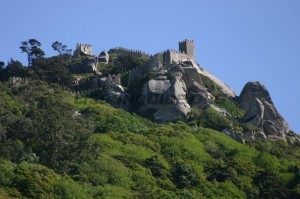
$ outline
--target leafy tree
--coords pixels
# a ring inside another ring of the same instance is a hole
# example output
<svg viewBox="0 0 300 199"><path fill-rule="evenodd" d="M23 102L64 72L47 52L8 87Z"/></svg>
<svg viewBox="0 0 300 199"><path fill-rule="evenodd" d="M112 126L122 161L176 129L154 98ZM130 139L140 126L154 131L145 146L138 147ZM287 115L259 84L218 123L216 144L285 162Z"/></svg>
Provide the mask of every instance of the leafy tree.
<svg viewBox="0 0 300 199"><path fill-rule="evenodd" d="M17 166L16 170L15 168L15 173L14 184L22 194L22 195L27 197L30 198L40 198L38 199L47 198L54 198L53 195L54 188L53 187L54 183L58 180L59 176L53 171L46 167L41 165L29 164L25 162Z"/></svg>
<svg viewBox="0 0 300 199"><path fill-rule="evenodd" d="M132 54L128 52L124 52L116 55L117 54L112 54L111 57L112 63L110 63L112 67L109 71L105 71L108 73L122 73L137 67L145 64L149 58L146 56L140 56Z"/></svg>
<svg viewBox="0 0 300 199"><path fill-rule="evenodd" d="M172 171L173 180L177 187L181 189L184 188L190 188L196 186L198 186L200 183L200 179L198 175L194 169L187 163L182 163L184 164L178 163L174 166L174 167Z"/></svg>
<svg viewBox="0 0 300 199"><path fill-rule="evenodd" d="M238 105L228 98L229 97L223 96L218 96L220 97L216 98L215 103L221 107L227 110L231 115L235 117L240 118L243 116L245 111L239 108Z"/></svg>
<svg viewBox="0 0 300 199"><path fill-rule="evenodd" d="M158 157L159 156L153 156L145 160L145 166L149 168L150 168L150 170L153 176L160 178L164 178L163 179L167 178L167 173L166 169L163 164L159 162Z"/></svg>
<svg viewBox="0 0 300 199"><path fill-rule="evenodd" d="M0 61L0 70L1 72L4 68L5 64L3 61Z"/></svg>
<svg viewBox="0 0 300 199"><path fill-rule="evenodd" d="M275 173L270 170L268 171L262 171L258 172L254 179L254 184L259 187L260 191L260 195L259 193L260 198L266 198L270 199L275 198L280 198L284 199L285 198L290 198L289 196L290 192L283 184Z"/></svg>
<svg viewBox="0 0 300 199"><path fill-rule="evenodd" d="M200 125L206 127L214 129L221 131L226 128L231 128L232 126L232 125L229 119L219 113L213 109L211 108L210 108L206 110L201 114L200 123Z"/></svg>
<svg viewBox="0 0 300 199"><path fill-rule="evenodd" d="M28 39L30 40L21 42L21 44L20 48L22 53L26 53L27 54L28 66L31 66L34 59L43 57L45 55L44 51L40 48L41 44L38 40L34 39Z"/></svg>
<svg viewBox="0 0 300 199"><path fill-rule="evenodd" d="M40 59L35 61L32 67L32 68L35 73L31 75L36 79L40 79L49 83L57 83L61 85L67 86L71 86L73 82L73 77L71 73L66 66L60 63L60 58L56 56L57 57L52 57L45 59Z"/></svg>
<svg viewBox="0 0 300 199"><path fill-rule="evenodd" d="M6 81L10 78L8 77L27 77L29 75L28 72L27 68L24 67L22 63L16 60L11 59L8 63L6 67L1 72L1 68L0 71L0 80L5 81Z"/></svg>
<svg viewBox="0 0 300 199"><path fill-rule="evenodd" d="M65 54L70 55L71 51L71 49L67 49L67 46L62 44L62 43L58 41L54 41L56 42L53 42L51 46L52 46L53 49L59 53L59 55L63 55Z"/></svg>
<svg viewBox="0 0 300 199"><path fill-rule="evenodd" d="M56 41L51 44L53 45L51 45L54 50L58 52L60 57L61 57L61 65L63 66L64 61L64 57L67 56L69 57L71 54L72 49L71 51L71 49L67 49L67 46L62 44L61 42L57 41Z"/></svg>

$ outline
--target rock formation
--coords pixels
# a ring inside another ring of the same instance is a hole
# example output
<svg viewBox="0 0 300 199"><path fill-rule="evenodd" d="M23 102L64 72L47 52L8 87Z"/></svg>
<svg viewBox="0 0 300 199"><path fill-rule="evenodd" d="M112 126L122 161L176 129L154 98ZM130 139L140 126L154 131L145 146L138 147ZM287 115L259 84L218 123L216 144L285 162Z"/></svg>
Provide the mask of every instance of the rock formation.
<svg viewBox="0 0 300 199"><path fill-rule="evenodd" d="M161 122L166 122L173 121L176 119L185 119L187 114L190 112L190 107L186 100L186 86L184 82L181 77L177 77L171 81L171 80L167 79L167 76L159 76L155 78L148 81L143 87L142 93L141 97L139 101L140 101L142 105L140 111L154 110L154 119Z"/></svg>
<svg viewBox="0 0 300 199"><path fill-rule="evenodd" d="M98 61L96 58L90 57L86 57L82 62L73 64L70 68L70 70L71 72L76 74L83 73L98 73L97 65Z"/></svg>
<svg viewBox="0 0 300 199"><path fill-rule="evenodd" d="M245 123L251 124L263 130L268 137L272 137L274 139L278 139L285 138L285 135L289 133L290 131L287 123L284 119L278 112L275 107L272 101L269 93L263 84L259 82L248 82L243 89L239 98L239 103L241 107L247 111L243 119Z"/></svg>
<svg viewBox="0 0 300 199"><path fill-rule="evenodd" d="M101 52L98 57L98 61L101 63L107 64L109 61L109 55L105 50Z"/></svg>

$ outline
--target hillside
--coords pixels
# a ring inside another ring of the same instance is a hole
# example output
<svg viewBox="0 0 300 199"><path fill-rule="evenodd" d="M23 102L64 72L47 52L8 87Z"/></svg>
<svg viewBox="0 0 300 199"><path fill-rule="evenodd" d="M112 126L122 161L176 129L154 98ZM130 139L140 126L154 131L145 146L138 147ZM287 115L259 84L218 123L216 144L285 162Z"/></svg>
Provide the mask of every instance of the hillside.
<svg viewBox="0 0 300 199"><path fill-rule="evenodd" d="M101 52L99 56L93 56L89 46L79 45L72 56L66 51L60 51L58 56L46 58L42 55L33 58L27 67L12 59L0 72L0 198L7 198L300 198L300 145L299 136L290 130L286 122L277 111L266 88L259 82L249 82L238 97L227 85L201 67L193 58L192 43L186 40L179 44L180 52L170 50L154 55L150 55L140 51L117 48Z"/></svg>

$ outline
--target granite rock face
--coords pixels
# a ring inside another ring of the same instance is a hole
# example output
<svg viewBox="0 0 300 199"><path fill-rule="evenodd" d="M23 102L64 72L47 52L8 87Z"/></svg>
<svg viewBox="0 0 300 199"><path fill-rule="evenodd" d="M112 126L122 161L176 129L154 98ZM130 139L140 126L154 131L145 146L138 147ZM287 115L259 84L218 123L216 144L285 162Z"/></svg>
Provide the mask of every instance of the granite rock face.
<svg viewBox="0 0 300 199"><path fill-rule="evenodd" d="M139 100L142 105L140 109L141 112L149 111L150 110L154 111L153 118L157 121L162 122L166 122L173 121L177 119L187 119L188 114L191 110L191 106L200 108L201 109L205 109L210 106L213 101L214 101L215 97L209 93L205 87L201 83L201 76L192 64L192 66L186 66L182 64L176 64L170 68L164 73L148 81L143 87L141 96Z"/></svg>
<svg viewBox="0 0 300 199"><path fill-rule="evenodd" d="M98 73L97 64L97 60L93 58L89 57L86 57L81 63L77 63L71 66L70 69L71 72L76 74L83 73Z"/></svg>
<svg viewBox="0 0 300 199"><path fill-rule="evenodd" d="M142 105L139 110L142 111L153 110L154 112L153 116L156 121L162 122L166 122L173 121L178 118L184 119L189 111L190 113L190 107L186 100L186 86L184 82L180 77L170 80L165 76L159 76L155 78L150 80L144 85L141 96L139 100Z"/></svg>
<svg viewBox="0 0 300 199"><path fill-rule="evenodd" d="M98 61L101 63L107 64L109 61L109 55L105 50L101 52L98 57Z"/></svg>
<svg viewBox="0 0 300 199"><path fill-rule="evenodd" d="M274 137L273 139L277 139L279 137L284 138L290 131L289 127L287 123L284 119L278 112L275 107L271 99L270 95L268 91L262 83L258 82L248 82L243 89L239 98L239 103L241 107L246 110L245 115L243 119L245 123L248 123L253 125L264 131L267 137ZM277 138L274 136L278 136Z"/></svg>

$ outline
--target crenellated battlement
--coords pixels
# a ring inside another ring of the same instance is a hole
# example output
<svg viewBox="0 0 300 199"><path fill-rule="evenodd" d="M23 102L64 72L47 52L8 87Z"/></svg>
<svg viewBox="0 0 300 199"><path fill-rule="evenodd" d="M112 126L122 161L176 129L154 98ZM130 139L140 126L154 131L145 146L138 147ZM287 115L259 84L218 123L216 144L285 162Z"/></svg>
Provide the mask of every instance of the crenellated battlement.
<svg viewBox="0 0 300 199"><path fill-rule="evenodd" d="M181 41L180 40L179 44L183 44L189 42L190 43L194 43L194 40L190 40L186 39Z"/></svg>
<svg viewBox="0 0 300 199"><path fill-rule="evenodd" d="M187 54L183 51L177 51L172 49L168 49L168 50L162 52L166 53L164 52L169 52L178 54L182 54L186 55Z"/></svg>
<svg viewBox="0 0 300 199"><path fill-rule="evenodd" d="M84 48L90 48L93 46L91 44L77 43L76 45L76 49L83 47Z"/></svg>
<svg viewBox="0 0 300 199"><path fill-rule="evenodd" d="M179 51L173 50L174 49L169 49L163 52L164 62L164 64L179 63L183 61L186 61L194 58L194 41L185 39L185 40L179 42Z"/></svg>
<svg viewBox="0 0 300 199"><path fill-rule="evenodd" d="M188 55L192 57L194 57L194 42L195 41L186 39L180 42L179 43L179 51L185 52Z"/></svg>
<svg viewBox="0 0 300 199"><path fill-rule="evenodd" d="M115 53L126 52L138 55L139 56L149 56L147 57L151 56L147 53L143 51L139 50L131 49L120 47L115 47L111 49L110 48L109 53Z"/></svg>

